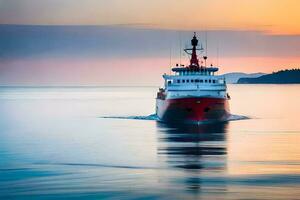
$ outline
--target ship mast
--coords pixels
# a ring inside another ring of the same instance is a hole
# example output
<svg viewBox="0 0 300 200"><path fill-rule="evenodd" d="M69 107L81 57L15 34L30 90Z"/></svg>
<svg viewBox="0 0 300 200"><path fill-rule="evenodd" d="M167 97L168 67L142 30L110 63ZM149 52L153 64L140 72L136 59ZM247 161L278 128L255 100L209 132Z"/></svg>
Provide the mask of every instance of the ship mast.
<svg viewBox="0 0 300 200"><path fill-rule="evenodd" d="M196 51L197 51L198 40L196 36L196 34L194 31L194 35L192 41L191 39L191 44L193 48L192 47L192 52L191 56L190 65L191 68L195 68L193 67L198 68L199 66L199 60L198 60Z"/></svg>
<svg viewBox="0 0 300 200"><path fill-rule="evenodd" d="M194 32L194 35L191 41L192 48L187 48L183 50L188 54L191 55L190 64L188 67L190 70L199 70L200 66L199 64L199 60L197 54L197 50L201 52L203 52L204 48L203 50L202 44L200 48L197 48L198 44L198 40L196 36L196 32Z"/></svg>
<svg viewBox="0 0 300 200"><path fill-rule="evenodd" d="M181 64L179 68L177 63L176 66L177 67L172 68L172 71L175 72L200 72L199 74L209 75L214 73L214 72L218 71L218 68L213 67L207 68L206 65L207 55L206 55L202 57L198 57L197 52L197 50L199 55L203 53L204 51L202 44L197 49L198 44L198 40L196 36L196 32L194 32L194 35L191 41L191 48L185 48L184 50L187 54L191 56L190 60L190 64L187 66L181 66ZM198 60L200 59L203 59L205 64L204 63L204 67L202 64L202 60ZM199 61L201 61L200 65L199 62Z"/></svg>

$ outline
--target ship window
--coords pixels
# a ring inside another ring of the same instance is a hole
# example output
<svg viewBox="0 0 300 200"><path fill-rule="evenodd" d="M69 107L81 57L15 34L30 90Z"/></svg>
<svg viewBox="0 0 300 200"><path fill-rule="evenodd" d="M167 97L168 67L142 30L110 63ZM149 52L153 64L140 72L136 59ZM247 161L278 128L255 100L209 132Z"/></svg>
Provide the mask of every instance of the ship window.
<svg viewBox="0 0 300 200"><path fill-rule="evenodd" d="M168 84L171 84L171 81L169 79Z"/></svg>
<svg viewBox="0 0 300 200"><path fill-rule="evenodd" d="M207 83L207 80L205 80L205 83Z"/></svg>
<svg viewBox="0 0 300 200"><path fill-rule="evenodd" d="M185 83L185 80L182 80L183 83Z"/></svg>
<svg viewBox="0 0 300 200"><path fill-rule="evenodd" d="M189 83L189 80L186 80L187 83Z"/></svg>
<svg viewBox="0 0 300 200"><path fill-rule="evenodd" d="M203 80L201 78L200 83L203 83Z"/></svg>
<svg viewBox="0 0 300 200"><path fill-rule="evenodd" d="M198 83L199 81L199 79L196 79L195 82Z"/></svg>
<svg viewBox="0 0 300 200"><path fill-rule="evenodd" d="M209 83L211 83L211 80L209 80Z"/></svg>
<svg viewBox="0 0 300 200"><path fill-rule="evenodd" d="M213 83L216 83L216 80L213 80Z"/></svg>
<svg viewBox="0 0 300 200"><path fill-rule="evenodd" d="M192 78L191 82L193 83L194 81Z"/></svg>

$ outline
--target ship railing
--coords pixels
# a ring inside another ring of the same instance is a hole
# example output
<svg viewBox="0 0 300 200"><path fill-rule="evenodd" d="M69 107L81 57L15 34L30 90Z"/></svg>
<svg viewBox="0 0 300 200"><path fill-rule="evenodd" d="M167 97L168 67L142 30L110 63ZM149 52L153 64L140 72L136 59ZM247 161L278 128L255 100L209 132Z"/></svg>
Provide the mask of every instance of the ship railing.
<svg viewBox="0 0 300 200"><path fill-rule="evenodd" d="M226 85L222 84L214 85L215 86L207 85L193 85L185 86L177 84L174 84L167 87L167 89L168 91L173 90L180 91L193 90L197 90L214 91L223 91L227 89Z"/></svg>

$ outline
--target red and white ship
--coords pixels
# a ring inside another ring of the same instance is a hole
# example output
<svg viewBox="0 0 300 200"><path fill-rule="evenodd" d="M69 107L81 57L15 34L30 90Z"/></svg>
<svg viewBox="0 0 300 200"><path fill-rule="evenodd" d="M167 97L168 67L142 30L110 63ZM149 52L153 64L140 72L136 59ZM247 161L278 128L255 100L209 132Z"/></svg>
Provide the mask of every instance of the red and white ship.
<svg viewBox="0 0 300 200"><path fill-rule="evenodd" d="M190 64L187 66L182 65L172 68L173 75L163 74L164 82L164 88L160 88L157 94L156 103L156 114L161 121L175 123L194 123L199 124L200 122L211 121L225 121L230 116L228 99L230 99L227 90L226 82L224 76L214 74L218 71L217 67L210 66L210 67L199 65L199 60L197 55L197 51L204 52L203 48L197 48L198 44L198 40L195 33L191 42L192 48L184 49L187 54L191 55ZM200 63L206 63L207 55L200 58Z"/></svg>

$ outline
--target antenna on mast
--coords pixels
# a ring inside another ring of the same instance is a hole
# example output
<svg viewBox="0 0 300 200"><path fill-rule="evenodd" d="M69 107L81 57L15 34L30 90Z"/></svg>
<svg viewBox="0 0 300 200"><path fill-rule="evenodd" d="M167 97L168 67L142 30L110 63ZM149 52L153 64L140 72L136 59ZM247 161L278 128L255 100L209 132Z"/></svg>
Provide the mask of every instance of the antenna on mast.
<svg viewBox="0 0 300 200"><path fill-rule="evenodd" d="M180 55L180 65L181 67L181 63L182 49L182 44L181 37L181 33L179 30L179 38L180 42L179 40L180 44L179 42L180 48L180 53L179 51Z"/></svg>
<svg viewBox="0 0 300 200"><path fill-rule="evenodd" d="M219 66L219 41L218 39L217 46L217 66Z"/></svg>
<svg viewBox="0 0 300 200"><path fill-rule="evenodd" d="M171 42L170 40L169 53L169 73L171 76L171 68L172 62L171 64L172 54Z"/></svg>
<svg viewBox="0 0 300 200"><path fill-rule="evenodd" d="M208 57L207 56L208 53L206 52L208 52L207 47L207 29L205 32L205 56L203 56L203 57L205 64L205 68L207 65L206 61Z"/></svg>
<svg viewBox="0 0 300 200"><path fill-rule="evenodd" d="M207 29L205 32L205 51L206 57L208 53L207 42Z"/></svg>

